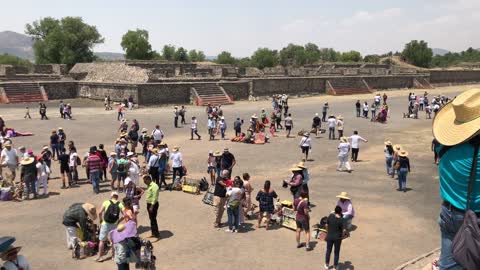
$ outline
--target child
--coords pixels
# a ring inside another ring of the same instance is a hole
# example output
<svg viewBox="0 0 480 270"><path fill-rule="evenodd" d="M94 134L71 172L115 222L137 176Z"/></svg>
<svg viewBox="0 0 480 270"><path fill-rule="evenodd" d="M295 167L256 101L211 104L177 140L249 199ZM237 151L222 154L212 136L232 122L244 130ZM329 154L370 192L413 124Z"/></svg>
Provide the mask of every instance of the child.
<svg viewBox="0 0 480 270"><path fill-rule="evenodd" d="M25 109L26 109L26 112L24 117L26 120L27 116L30 120L31 118L29 109L28 105Z"/></svg>

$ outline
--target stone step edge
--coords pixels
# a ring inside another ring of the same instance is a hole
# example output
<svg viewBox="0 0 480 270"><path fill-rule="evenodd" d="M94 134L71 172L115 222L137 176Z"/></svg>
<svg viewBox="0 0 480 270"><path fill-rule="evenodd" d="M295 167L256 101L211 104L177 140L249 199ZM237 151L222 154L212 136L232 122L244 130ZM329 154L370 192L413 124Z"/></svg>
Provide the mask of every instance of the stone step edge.
<svg viewBox="0 0 480 270"><path fill-rule="evenodd" d="M434 250L430 251L419 256L401 265L394 269L395 270L405 270L409 269L406 267L413 265L418 262L431 256L440 250L442 248L438 247L440 248L435 248Z"/></svg>

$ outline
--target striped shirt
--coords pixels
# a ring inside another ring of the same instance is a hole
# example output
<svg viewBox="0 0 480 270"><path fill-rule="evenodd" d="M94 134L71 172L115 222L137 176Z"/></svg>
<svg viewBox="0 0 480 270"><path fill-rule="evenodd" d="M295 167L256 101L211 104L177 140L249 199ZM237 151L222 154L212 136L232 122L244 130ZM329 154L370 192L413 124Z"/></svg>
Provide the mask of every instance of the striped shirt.
<svg viewBox="0 0 480 270"><path fill-rule="evenodd" d="M96 171L100 171L103 167L102 165L102 161L98 155L94 154L90 154L87 160L87 167L88 167L90 172Z"/></svg>

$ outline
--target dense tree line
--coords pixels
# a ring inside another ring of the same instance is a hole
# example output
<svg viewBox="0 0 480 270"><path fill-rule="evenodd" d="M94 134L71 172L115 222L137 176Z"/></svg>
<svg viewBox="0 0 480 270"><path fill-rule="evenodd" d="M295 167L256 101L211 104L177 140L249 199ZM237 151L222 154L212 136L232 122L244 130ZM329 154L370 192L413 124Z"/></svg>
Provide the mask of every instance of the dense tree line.
<svg viewBox="0 0 480 270"><path fill-rule="evenodd" d="M19 57L7 54L0 54L0 65L7 65L20 66L24 66L28 67L32 66L32 63L29 61L25 59L19 58Z"/></svg>
<svg viewBox="0 0 480 270"><path fill-rule="evenodd" d="M456 65L463 63L474 62L480 63L480 50L476 49L472 49L471 47L466 50L458 53L454 53L450 52L442 56L443 55L437 55L433 57L432 62L432 66L439 67L444 67Z"/></svg>

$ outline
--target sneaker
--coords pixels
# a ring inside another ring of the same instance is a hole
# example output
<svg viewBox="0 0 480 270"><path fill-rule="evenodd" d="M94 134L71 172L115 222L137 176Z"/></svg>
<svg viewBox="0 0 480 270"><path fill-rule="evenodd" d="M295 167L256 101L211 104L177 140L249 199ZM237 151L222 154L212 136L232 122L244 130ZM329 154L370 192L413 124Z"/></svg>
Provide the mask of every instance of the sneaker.
<svg viewBox="0 0 480 270"><path fill-rule="evenodd" d="M306 247L306 251L311 251L313 248L311 246L307 245Z"/></svg>
<svg viewBox="0 0 480 270"><path fill-rule="evenodd" d="M226 228L225 232L233 232L233 230L227 229Z"/></svg>
<svg viewBox="0 0 480 270"><path fill-rule="evenodd" d="M328 270L329 269L329 265L327 264L325 264L324 267L324 269Z"/></svg>

